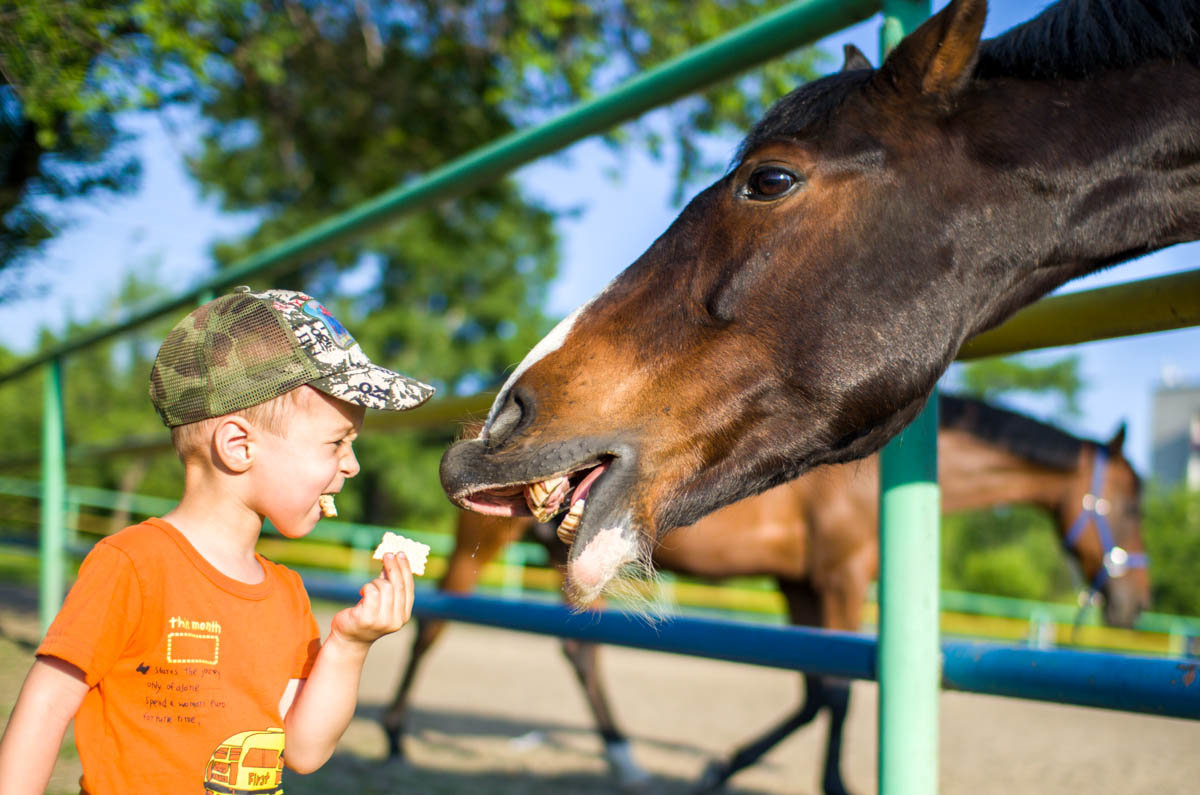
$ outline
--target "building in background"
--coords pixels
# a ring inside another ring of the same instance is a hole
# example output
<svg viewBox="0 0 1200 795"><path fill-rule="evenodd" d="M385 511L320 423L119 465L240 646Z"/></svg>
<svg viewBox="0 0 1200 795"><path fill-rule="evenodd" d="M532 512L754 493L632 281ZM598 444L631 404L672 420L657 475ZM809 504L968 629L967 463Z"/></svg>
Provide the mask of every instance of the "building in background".
<svg viewBox="0 0 1200 795"><path fill-rule="evenodd" d="M1200 384L1180 385L1171 379L1164 382L1154 393L1153 408L1153 431L1151 457L1152 476L1161 484L1169 487L1186 484L1190 490L1200 491Z"/></svg>

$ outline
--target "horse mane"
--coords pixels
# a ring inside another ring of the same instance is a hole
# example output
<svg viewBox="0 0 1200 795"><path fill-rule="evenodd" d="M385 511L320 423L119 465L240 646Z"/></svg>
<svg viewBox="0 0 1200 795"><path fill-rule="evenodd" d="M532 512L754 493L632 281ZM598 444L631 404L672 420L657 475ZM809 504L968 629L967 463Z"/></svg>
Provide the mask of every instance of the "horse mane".
<svg viewBox="0 0 1200 795"><path fill-rule="evenodd" d="M1156 60L1200 63L1200 0L1061 0L1030 20L997 37L982 42L974 76L978 79L1009 77L1034 80L1079 79ZM858 88L870 79L872 71L865 69L836 72L797 88L772 106L740 144L729 166L733 168L746 154L772 138L785 137L821 124Z"/></svg>
<svg viewBox="0 0 1200 795"><path fill-rule="evenodd" d="M1200 63L1200 2L1192 0L1063 0L1046 9L1041 14L995 38L982 42L975 74L976 78L1009 77L1038 80L1077 79L1155 61Z"/></svg>
<svg viewBox="0 0 1200 795"><path fill-rule="evenodd" d="M1092 441L1078 438L1058 428L1018 413L1000 408L977 399L941 393L939 407L939 427L946 429L960 430L1041 466L1063 471L1074 470L1078 465L1079 453L1084 443L1099 444Z"/></svg>

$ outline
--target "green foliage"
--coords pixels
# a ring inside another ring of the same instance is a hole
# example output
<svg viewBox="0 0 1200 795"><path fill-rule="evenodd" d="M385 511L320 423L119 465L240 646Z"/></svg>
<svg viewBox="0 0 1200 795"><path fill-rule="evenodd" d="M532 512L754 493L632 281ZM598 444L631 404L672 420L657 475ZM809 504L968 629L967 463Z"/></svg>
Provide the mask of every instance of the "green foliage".
<svg viewBox="0 0 1200 795"><path fill-rule="evenodd" d="M1081 359L1078 355L1072 354L1043 365L1030 363L1027 357L1020 356L984 359L956 367L957 385L962 392L988 401L1002 394L1020 393L1053 396L1060 399L1062 409L1067 415L1078 416L1080 412L1078 399L1084 385L1079 369Z"/></svg>
<svg viewBox="0 0 1200 795"><path fill-rule="evenodd" d="M141 163L122 147L118 113L204 99L221 141L206 155L208 168L239 167L233 150L276 142L283 181L247 171L245 196L223 180L228 206L272 209L314 191L331 208L369 197L369 183L380 179L389 186L580 99L772 9L780 0L704 0L689 4L630 0L601 4L570 0L492 3L479 0L301 3L245 3L228 0L66 0L52 3L0 2L0 240L0 271L22 262L65 223L45 200L81 197L98 190L127 191L136 188ZM687 181L724 164L705 161L696 134L742 130L770 103L811 73L816 54L806 52L775 62L738 81L729 81L672 108L667 126L677 145L680 196ZM341 166L376 170L376 179L361 183L338 174L332 180L315 161L332 153ZM660 133L635 126L606 136L614 148L633 139L660 152ZM229 120L257 121L257 129L219 127ZM378 152L398 153L400 162L374 159ZM20 294L12 278L0 300ZM248 130L250 142L229 143ZM270 117L253 109L269 102Z"/></svg>
<svg viewBox="0 0 1200 795"><path fill-rule="evenodd" d="M154 322L114 340L96 345L67 358L62 369L65 442L70 447L110 447L120 441L165 443L167 435L151 405L147 393L148 375L159 344L177 317ZM68 458L67 473L69 483L172 498L180 496L183 469L171 450L160 445L157 450L107 457ZM3 461L26 460L28 465L1 469L0 474L39 479L45 367L0 386L0 447ZM168 290L156 281L157 263L149 261L134 268L116 294L97 297L86 322L71 322L60 337L45 331L38 345L42 352L69 338L102 328L127 314L131 308L165 297ZM0 498L0 513L13 528L36 518L27 501ZM16 364L20 359L7 351L0 351L0 368ZM122 518L116 517L108 529L118 529Z"/></svg>
<svg viewBox="0 0 1200 795"><path fill-rule="evenodd" d="M264 37L279 44L267 61L230 54L223 59L224 73L199 106L211 130L189 164L199 182L229 210L260 212L264 221L251 237L218 247L220 260L231 262L591 95L614 82L729 29L774 5L760 2L657 4L642 0L604 5L564 0L496 4L471 0L383 5L336 3L271 10L251 26L241 14L220 15L201 35L261 50ZM553 215L522 195L515 181L505 180L402 220L322 258L286 280L324 298L378 362L434 383L447 395L492 387L553 324L542 312L547 286L557 270L558 248ZM437 483L437 462L452 433L378 437L368 427L359 445L365 474L348 486L349 516L376 523L447 523L451 510ZM810 73L812 54L803 54L671 108L681 186L704 171L700 141L705 134L746 126L770 102ZM659 145L655 130L632 124L608 137L613 147Z"/></svg>
<svg viewBox="0 0 1200 795"><path fill-rule="evenodd" d="M963 512L945 517L942 526L942 588L1049 601L1069 599L1074 590L1069 569L1059 545L1055 524L1045 512L1028 505L1016 505L986 510Z"/></svg>
<svg viewBox="0 0 1200 795"><path fill-rule="evenodd" d="M777 6L782 0L702 0L684 5L631 0L600 4L572 0L407 2L245 3L226 0L145 0L111 4L73 0L48 7L0 7L14 25L0 32L5 107L36 144L25 155L46 179L47 165L87 132L92 136L88 156L113 190L134 186L135 162L121 157L116 113L188 101L202 118L201 146L188 157L195 179L228 210L254 212L262 223L248 239L223 242L214 253L227 264L566 107ZM446 395L493 387L553 323L541 310L559 255L553 217L507 180L401 220L315 260L295 275L256 279L256 285L304 288L328 303L377 362L432 382ZM605 137L616 155L631 146L662 153L664 128L674 141L679 190L725 164L706 162L705 137L744 129L773 101L812 73L816 53L805 51L673 105L665 125L629 124ZM370 417L358 451L365 468L339 501L346 518L393 524L445 524L452 513L437 482L437 463L452 431L372 435ZM150 359L171 320L128 339L90 349L68 363L68 431L72 444L162 433L144 395ZM115 487L137 482L140 491L167 496L178 493L178 466L169 455L73 465L72 481ZM0 388L1 403L36 427L39 401L25 402ZM101 324L112 315L98 311L66 336ZM15 207L28 195L27 185L9 193Z"/></svg>
<svg viewBox="0 0 1200 795"><path fill-rule="evenodd" d="M0 270L19 265L66 222L53 211L50 200L78 198L100 191L124 192L136 188L141 164L120 145L126 138L117 126L116 115L123 111L154 108L190 97L193 80L210 53L186 34L186 20L207 3L187 2L98 2L94 0L43 3L0 1ZM15 278L0 290L0 302L19 294Z"/></svg>
<svg viewBox="0 0 1200 795"><path fill-rule="evenodd" d="M1179 487L1171 490L1152 489L1143 497L1143 536L1150 562L1153 605L1154 611L1196 616L1200 614L1200 537L1200 494Z"/></svg>

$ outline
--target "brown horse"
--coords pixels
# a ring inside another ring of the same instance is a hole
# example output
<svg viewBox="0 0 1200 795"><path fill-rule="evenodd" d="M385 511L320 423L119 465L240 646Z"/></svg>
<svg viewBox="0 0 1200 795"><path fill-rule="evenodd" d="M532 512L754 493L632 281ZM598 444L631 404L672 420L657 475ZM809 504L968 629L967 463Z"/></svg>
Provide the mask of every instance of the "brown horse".
<svg viewBox="0 0 1200 795"><path fill-rule="evenodd" d="M568 586L580 601L590 601L630 561L648 560L656 541L718 508L794 478L817 465L855 460L876 451L914 418L963 343L1068 280L1200 235L1200 0L1064 0L999 38L980 43L985 0L955 0L901 42L877 70L857 56L840 72L806 84L779 101L746 137L728 174L695 197L666 232L599 295L566 319L530 352L501 389L479 437L454 444L443 457L440 477L447 493L459 506L497 516L524 512L523 487L566 475L571 481L570 504L586 503L567 566Z"/></svg>
<svg viewBox="0 0 1200 795"><path fill-rule="evenodd" d="M1106 445L1085 441L1027 417L971 400L942 396L938 445L944 510L953 511L1010 503L1030 503L1048 512L1084 576L1104 595L1106 621L1129 627L1150 599L1140 531L1139 479L1121 453L1123 429ZM791 623L845 630L858 630L869 584L877 573L878 462L872 457L862 462L827 467L722 509L669 537L654 552L654 564L660 569L712 579L743 575L768 575L778 580ZM849 688L847 682L806 675L805 702L793 715L706 772L703 789L718 786L827 706L831 717L823 780L826 793L843 792L839 763L842 727L848 706ZM462 511L459 517L456 545L440 588L465 593L474 587L484 564L535 525L532 517L495 518ZM596 674L595 645L565 640L564 650L585 690L615 774L626 784L646 781L648 775L634 764L625 736L618 730ZM445 625L439 622L421 622L398 693L384 720L392 754L399 757L407 700L418 665ZM546 544L555 563L565 564L567 547L557 540L552 526L541 524L534 535ZM1081 510L1087 494L1103 498L1101 522Z"/></svg>

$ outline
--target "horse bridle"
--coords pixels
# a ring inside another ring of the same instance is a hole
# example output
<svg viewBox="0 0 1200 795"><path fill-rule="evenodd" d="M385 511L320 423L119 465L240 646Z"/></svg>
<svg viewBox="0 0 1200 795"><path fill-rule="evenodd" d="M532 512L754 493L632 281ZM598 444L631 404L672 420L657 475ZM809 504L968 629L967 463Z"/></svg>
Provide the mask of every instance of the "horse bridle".
<svg viewBox="0 0 1200 795"><path fill-rule="evenodd" d="M1116 544L1112 530L1107 517L1111 509L1111 503L1102 496L1105 472L1108 464L1108 453L1103 447L1097 447L1093 465L1090 491L1083 496L1081 510L1063 538L1066 549L1077 552L1076 547L1090 521L1095 524L1103 550L1103 562L1091 583L1087 601L1100 590L1108 580L1122 577L1131 569L1147 567L1148 557L1143 553L1131 553Z"/></svg>

